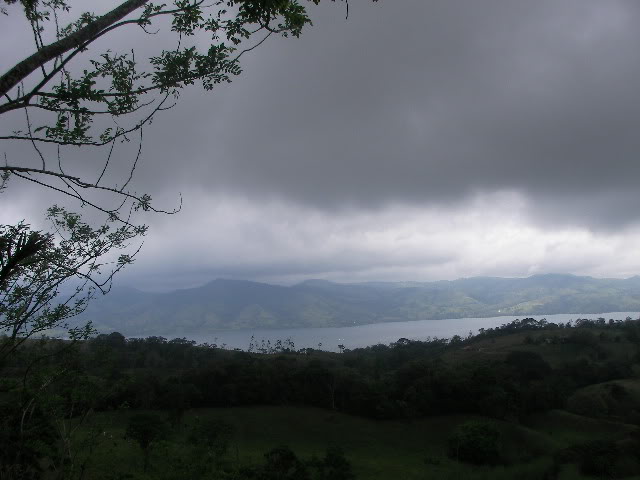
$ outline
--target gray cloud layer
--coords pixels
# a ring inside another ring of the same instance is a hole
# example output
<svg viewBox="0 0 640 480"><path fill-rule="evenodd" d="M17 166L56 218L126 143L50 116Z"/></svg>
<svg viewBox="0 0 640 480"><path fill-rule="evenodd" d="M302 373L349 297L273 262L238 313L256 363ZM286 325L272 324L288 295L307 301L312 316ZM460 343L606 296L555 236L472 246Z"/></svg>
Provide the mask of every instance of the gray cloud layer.
<svg viewBox="0 0 640 480"><path fill-rule="evenodd" d="M347 22L344 7L334 3L310 8L315 25L299 40L271 40L246 59L242 77L210 94L191 88L174 110L160 117L146 134L143 161L135 179L138 191L149 191L166 207L175 204L177 191L183 191L186 205L180 219L150 218L162 236L150 239L143 270L158 270L156 259L172 249L184 249L188 258L168 260L176 275L215 275L278 278L302 276L441 278L474 274L522 275L549 270L616 275L631 274L638 266L626 255L637 238L640 202L636 184L640 175L640 101L640 4L633 0L444 0L352 1ZM15 216L31 208L19 194L4 199ZM95 159L70 155L72 160L91 170ZM131 43L133 35L118 38L113 48ZM298 217L313 217L316 223L300 225ZM510 244L490 239L512 234ZM420 239L414 248L406 243L407 235ZM120 161L127 162L132 152L122 151ZM448 238L432 239L440 231L449 232ZM394 233L381 241L380 232ZM3 47L2 58L13 58ZM254 226L254 232L234 225Z"/></svg>
<svg viewBox="0 0 640 480"><path fill-rule="evenodd" d="M634 2L564 1L539 2L403 1L373 5L359 1L347 23L335 7L317 10L317 25L299 41L274 41L247 63L246 75L209 104L200 96L181 107L201 136L197 142L191 136L174 146L175 155L194 159L196 176L189 177L212 189L255 196L276 195L322 209L352 205L371 209L392 201L416 203L460 203L479 191L517 190L531 197L542 219L577 222L592 227L623 224L637 220L638 195L634 194L640 166L635 157L640 150L639 119L640 32L636 28L640 6Z"/></svg>

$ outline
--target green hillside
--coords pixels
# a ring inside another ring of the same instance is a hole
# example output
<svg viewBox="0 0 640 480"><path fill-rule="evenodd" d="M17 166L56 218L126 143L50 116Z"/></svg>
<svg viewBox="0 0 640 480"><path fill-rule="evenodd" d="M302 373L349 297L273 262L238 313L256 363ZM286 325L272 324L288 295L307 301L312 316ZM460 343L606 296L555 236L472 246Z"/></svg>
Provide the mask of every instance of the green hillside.
<svg viewBox="0 0 640 480"><path fill-rule="evenodd" d="M195 335L215 330L255 328L337 327L400 321L473 317L547 315L561 313L595 314L605 312L640 311L640 279L636 277L624 280L558 275L539 275L526 278L494 278L484 277L426 283L409 282L393 283L340 284L324 281L308 281L289 287L237 280L216 280L202 287L165 293L145 293L132 289L117 289L92 303L80 320L91 319L101 331L119 331L128 335Z"/></svg>
<svg viewBox="0 0 640 480"><path fill-rule="evenodd" d="M156 337L127 339L115 332L77 343L48 339L26 342L4 367L0 380L0 460L44 479L73 478L151 480L282 480L491 479L558 480L610 478L640 480L640 320L582 321L567 326L524 318L470 337L419 341L400 339L393 343L335 353L305 348L297 350L285 342L257 352L227 350L181 338L170 340Z"/></svg>
<svg viewBox="0 0 640 480"><path fill-rule="evenodd" d="M554 453L570 446L577 441L587 441L594 438L623 438L633 427L573 416L561 411L545 413L528 420L527 425L496 421L508 464L491 467L468 465L447 457L448 438L458 425L471 421L483 421L481 417L454 415L407 421L377 421L306 407L248 407L225 409L198 409L188 413L180 430L173 433L170 440L154 452L151 460L154 470L143 476L140 455L125 439L125 430L129 414L104 414L97 417L113 441L103 445L96 455L90 471L92 478L103 479L134 472L139 479L159 479L180 478L180 469L171 459L181 455L188 459L189 451L185 446L188 433L195 424L212 418L232 425L234 433L229 457L233 463L244 465L258 465L264 460L264 454L276 445L288 445L299 458L321 457L328 445L339 446L352 466L356 479L379 480L398 478L405 480L443 479L500 480L514 479L529 480L543 479L551 467ZM565 465L559 473L558 480L588 479L593 477L580 474L573 465ZM638 479L639 475L624 477L629 480Z"/></svg>

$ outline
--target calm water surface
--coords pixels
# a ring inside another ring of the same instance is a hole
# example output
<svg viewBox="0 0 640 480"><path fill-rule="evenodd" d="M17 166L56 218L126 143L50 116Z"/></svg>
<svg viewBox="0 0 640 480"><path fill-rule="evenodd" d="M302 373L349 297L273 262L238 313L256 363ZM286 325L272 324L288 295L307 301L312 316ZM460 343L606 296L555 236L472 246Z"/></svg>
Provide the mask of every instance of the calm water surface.
<svg viewBox="0 0 640 480"><path fill-rule="evenodd" d="M278 340L292 339L296 348L319 348L331 351L338 351L338 345L343 345L348 349L395 342L400 338L406 338L414 340L424 340L430 337L449 338L455 335L466 336L471 332L475 334L481 328L494 328L519 318L526 318L522 316L501 316L486 318L472 318L397 322L373 324L353 327L270 329L253 329L234 331L220 331L190 338L200 343L214 343L220 346L224 344L226 348L239 348L247 351L253 335L254 342L270 341L272 345ZM609 319L639 318L639 312L610 312L598 314L565 314L533 316L538 319L545 318L550 322L563 323L580 318L595 319L601 317Z"/></svg>

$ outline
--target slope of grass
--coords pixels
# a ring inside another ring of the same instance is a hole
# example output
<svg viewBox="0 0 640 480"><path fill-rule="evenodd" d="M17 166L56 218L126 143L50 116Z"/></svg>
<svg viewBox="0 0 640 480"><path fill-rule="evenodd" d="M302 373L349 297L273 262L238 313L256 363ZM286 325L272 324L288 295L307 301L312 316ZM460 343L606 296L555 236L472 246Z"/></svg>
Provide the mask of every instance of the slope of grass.
<svg viewBox="0 0 640 480"><path fill-rule="evenodd" d="M621 438L630 432L634 430L634 426L602 419L589 418L561 410L555 410L548 412L532 415L523 421L524 426L531 428L544 435L558 447L566 447L594 439L605 440L609 439L614 440Z"/></svg>
<svg viewBox="0 0 640 480"><path fill-rule="evenodd" d="M640 423L640 379L629 378L631 379L621 379L588 386L577 391L568 399L567 406L568 410L578 414L587 415L591 417L619 420L625 418L630 418Z"/></svg>
<svg viewBox="0 0 640 480"><path fill-rule="evenodd" d="M544 331L528 331L490 338L478 337L469 344L455 349L450 349L441 356L443 360L455 363L461 363L503 359L510 353L514 351L531 351L539 354L551 366L555 368L567 363L583 359L616 360L628 360L636 353L637 347L626 339L620 330L603 330L594 328L582 330L563 329ZM592 343L575 343L571 337L577 334L585 334L591 337Z"/></svg>
<svg viewBox="0 0 640 480"><path fill-rule="evenodd" d="M473 418L468 416L442 416L408 422L394 421L376 421L310 408L286 407L253 407L241 408L192 410L184 417L182 426L171 432L166 441L155 447L152 456L153 470L147 476L141 475L142 455L138 446L123 437L130 412L99 413L95 418L103 431L99 448L94 452L91 479L119 478L127 472L137 472L138 478L173 478L168 474L175 465L175 458L188 459L190 454L185 442L190 427L206 418L220 418L232 424L235 430L233 444L228 455L230 461L245 465L260 463L265 452L278 445L289 445L299 457L322 456L327 446L336 445L341 447L352 464L358 479L375 480L399 479L422 480L427 478L450 479L541 479L551 465L553 452L572 444L590 438L617 438L631 427L599 420L591 420L564 412L553 412L536 416L523 425L496 421L501 434L504 455L509 465L493 467L474 467L457 463L446 456L448 437L456 426ZM583 478L570 465L561 472L561 480Z"/></svg>

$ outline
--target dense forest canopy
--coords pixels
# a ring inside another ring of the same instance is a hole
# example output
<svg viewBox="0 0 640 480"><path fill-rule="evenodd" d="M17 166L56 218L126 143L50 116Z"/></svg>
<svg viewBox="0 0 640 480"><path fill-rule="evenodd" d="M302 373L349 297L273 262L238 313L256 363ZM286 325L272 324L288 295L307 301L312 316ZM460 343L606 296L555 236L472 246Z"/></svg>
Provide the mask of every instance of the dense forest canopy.
<svg viewBox="0 0 640 480"><path fill-rule="evenodd" d="M268 453L265 464L234 462L232 445L238 445L234 423L224 417L227 408L269 406L288 409L311 407L383 421L417 422L430 418L461 418L440 440L444 449L424 468L444 469L450 460L518 469L534 460L513 454L501 441L508 425L528 425L536 415L553 415L560 410L589 419L618 423L617 434L601 438L588 435L576 443L548 447L540 454L546 474L558 474L568 465L577 465L584 474L610 472L624 476L637 467L637 430L640 420L637 374L640 363L640 323L636 320L581 320L573 324L554 324L528 317L466 338L419 340L399 339L396 343L334 353L311 349L299 349L285 341L254 353L225 350L211 344L198 345L184 338L169 340L159 337L127 339L119 333L103 334L81 343L45 339L24 344L4 370L3 398L10 399L21 394L23 373L38 361L37 369L42 376L66 368L48 394L53 396L33 412L39 419L31 428L51 432L51 437L26 456L16 442L11 416L5 416L4 439L15 447L4 451L3 462L20 461L26 469L44 463L54 465L65 455L56 439L56 421L79 429L71 436L89 432L93 421L103 421L109 414L116 423L108 431L138 443L143 461L139 473L151 472L160 461L157 448L172 456L186 447L210 451L195 468L204 479L216 472L238 478L263 478L273 455L285 455L305 476L290 478L323 478L322 470L335 461L351 472L348 452L329 450L325 458L307 460L296 457L294 445ZM105 448L101 438L86 437L88 444L76 444L76 455ZM210 408L221 413L204 424L193 423L193 415L204 415ZM595 448L604 463L593 466L588 463ZM46 352L58 350L63 344L70 347L65 354L46 357ZM88 455L81 468L97 468ZM129 421L124 431L119 430L122 421Z"/></svg>

